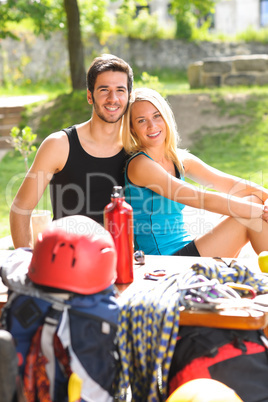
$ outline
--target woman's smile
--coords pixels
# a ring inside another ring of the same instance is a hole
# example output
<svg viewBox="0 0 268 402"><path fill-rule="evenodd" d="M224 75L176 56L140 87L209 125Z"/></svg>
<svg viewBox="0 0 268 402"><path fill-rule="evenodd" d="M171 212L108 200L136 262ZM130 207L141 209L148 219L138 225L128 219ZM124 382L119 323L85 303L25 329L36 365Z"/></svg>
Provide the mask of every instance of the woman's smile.
<svg viewBox="0 0 268 402"><path fill-rule="evenodd" d="M161 131L158 131L158 132L150 134L148 134L148 137L152 138L153 137L154 138L158 136L159 134L160 136Z"/></svg>

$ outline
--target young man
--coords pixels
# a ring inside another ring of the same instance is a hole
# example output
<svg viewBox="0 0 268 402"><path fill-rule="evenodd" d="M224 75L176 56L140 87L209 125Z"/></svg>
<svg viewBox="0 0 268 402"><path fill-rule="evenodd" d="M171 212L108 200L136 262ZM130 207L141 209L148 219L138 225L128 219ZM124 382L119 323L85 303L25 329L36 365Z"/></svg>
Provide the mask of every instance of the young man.
<svg viewBox="0 0 268 402"><path fill-rule="evenodd" d="M33 247L30 223L31 213L37 205L47 186L50 182L51 199L54 219L72 215L85 215L102 224L104 206L110 201L110 195L114 185L123 185L123 171L127 156L123 148L121 138L122 118L127 109L133 82L133 73L131 68L124 60L112 55L103 55L92 62L87 73L87 102L93 106L91 119L85 122L49 135L43 142L39 148L34 161L12 204L10 214L10 226L14 247Z"/></svg>

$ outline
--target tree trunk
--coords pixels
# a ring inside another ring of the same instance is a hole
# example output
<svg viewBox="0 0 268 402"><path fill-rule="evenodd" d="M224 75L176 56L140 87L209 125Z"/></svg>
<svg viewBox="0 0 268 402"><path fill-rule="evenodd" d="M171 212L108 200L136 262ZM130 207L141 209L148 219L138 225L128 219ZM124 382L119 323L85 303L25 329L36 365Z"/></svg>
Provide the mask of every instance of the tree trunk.
<svg viewBox="0 0 268 402"><path fill-rule="evenodd" d="M78 89L86 89L86 73L84 63L84 54L83 45L81 37L80 24L80 17L78 5L76 0L64 0L64 5L66 13L67 18L68 38L68 43L69 57L71 77L72 84L73 90Z"/></svg>

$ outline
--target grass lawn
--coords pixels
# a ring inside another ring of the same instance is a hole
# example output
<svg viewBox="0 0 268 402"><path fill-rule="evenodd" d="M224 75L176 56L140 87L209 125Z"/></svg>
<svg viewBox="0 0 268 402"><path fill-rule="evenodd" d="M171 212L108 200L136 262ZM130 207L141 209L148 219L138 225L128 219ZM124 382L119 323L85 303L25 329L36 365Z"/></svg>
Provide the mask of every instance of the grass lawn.
<svg viewBox="0 0 268 402"><path fill-rule="evenodd" d="M267 134L268 130L268 87L257 88L230 88L207 90L203 91L210 94L220 113L226 116L238 115L242 117L242 123L224 130L219 129L207 130L191 148L192 152L211 165L224 171L255 182L268 188L268 164L267 160L268 150ZM85 99L85 91L71 92L69 88L45 88L36 90L32 87L31 94L44 93L49 94L49 100L42 106L42 112L32 105L27 107L23 120L23 124L36 125L35 131L40 141L52 132L62 127L66 127L74 123L82 122L88 119L91 113L90 108ZM9 235L9 209L13 198L23 179L24 173L24 163L22 158L18 153L11 151L0 162L1 175L0 180L0 238ZM185 75L178 75L177 80L164 74L159 80L167 95L179 93L190 93L198 91L190 91ZM228 92L247 94L245 102L226 102L225 97ZM38 207L42 209L50 209L49 195L47 190ZM17 95L23 94L15 89L8 94ZM30 163L33 159L33 154L30 158Z"/></svg>
<svg viewBox="0 0 268 402"><path fill-rule="evenodd" d="M219 129L207 132L204 136L200 136L200 139L190 150L209 164L228 173L253 181L268 188L268 143L267 139L268 127L268 88L267 88L236 89L247 95L245 102L226 102L222 97L223 93L219 92L213 94L215 104L219 106L220 113L226 116L241 116L242 123L224 130Z"/></svg>

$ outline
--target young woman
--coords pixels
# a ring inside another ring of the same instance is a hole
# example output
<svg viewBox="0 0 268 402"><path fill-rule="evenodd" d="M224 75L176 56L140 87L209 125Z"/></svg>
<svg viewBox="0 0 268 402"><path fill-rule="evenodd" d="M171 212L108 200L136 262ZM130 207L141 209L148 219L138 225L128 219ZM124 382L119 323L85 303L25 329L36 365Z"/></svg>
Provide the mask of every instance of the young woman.
<svg viewBox="0 0 268 402"><path fill-rule="evenodd" d="M256 254L268 249L268 190L256 184L222 172L206 164L198 158L186 151L177 149L178 134L173 113L165 99L156 91L144 88L134 90L124 124L123 137L123 144L126 151L133 155L128 161L125 172L125 190L126 200L132 205L134 214L134 228L135 248L143 250L147 254L233 257L237 256L243 246L250 241ZM186 230L182 212L185 205L218 213L225 216L213 230L193 240ZM205 190L185 182L185 178L189 178L205 188Z"/></svg>

